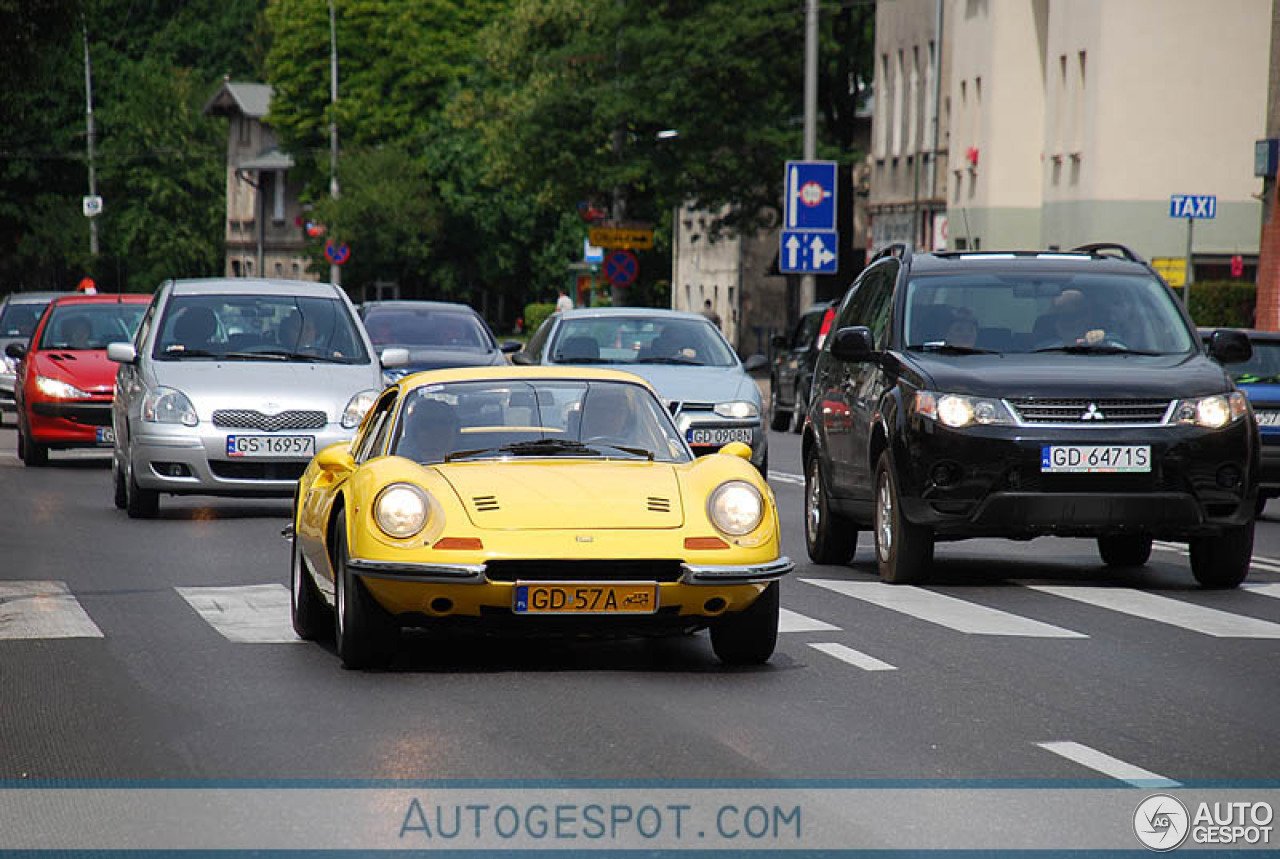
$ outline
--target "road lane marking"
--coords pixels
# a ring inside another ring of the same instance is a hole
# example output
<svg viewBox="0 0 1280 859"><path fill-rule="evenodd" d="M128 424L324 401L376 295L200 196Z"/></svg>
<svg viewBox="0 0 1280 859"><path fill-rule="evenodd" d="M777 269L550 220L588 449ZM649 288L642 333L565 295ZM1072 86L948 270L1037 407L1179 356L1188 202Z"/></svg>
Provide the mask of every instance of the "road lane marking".
<svg viewBox="0 0 1280 859"><path fill-rule="evenodd" d="M1035 743L1041 748L1112 778L1143 788L1165 787L1178 787L1180 783L1138 767L1079 743L1068 741L1056 741Z"/></svg>
<svg viewBox="0 0 1280 859"><path fill-rule="evenodd" d="M803 486L805 481L803 476L784 473L773 472L769 474L768 480L786 484Z"/></svg>
<svg viewBox="0 0 1280 859"><path fill-rule="evenodd" d="M840 628L829 623L782 608L779 611L779 633L791 633L825 631L839 631Z"/></svg>
<svg viewBox="0 0 1280 859"><path fill-rule="evenodd" d="M886 671L897 670L896 666L891 665L861 652L838 643L809 643L810 647L851 665L867 671Z"/></svg>
<svg viewBox="0 0 1280 859"><path fill-rule="evenodd" d="M839 580L801 579L801 581L967 634L1051 638L1089 638L1084 634L919 588L875 582L858 582Z"/></svg>
<svg viewBox="0 0 1280 859"><path fill-rule="evenodd" d="M177 587L177 591L204 619L229 641L247 643L300 643L292 627L289 590L280 583L231 587Z"/></svg>
<svg viewBox="0 0 1280 859"><path fill-rule="evenodd" d="M1251 566L1267 572L1280 572L1280 560L1261 556L1251 556ZM1187 547L1183 545L1161 541L1153 541L1153 548L1160 550L1173 552L1185 557L1190 555Z"/></svg>
<svg viewBox="0 0 1280 859"><path fill-rule="evenodd" d="M1280 624L1210 608L1134 589L1114 587L1037 585L1027 584L1030 589L1062 597L1098 607L1220 638L1245 638L1280 639Z"/></svg>
<svg viewBox="0 0 1280 859"><path fill-rule="evenodd" d="M0 639L104 638L103 634L62 581L12 581L0 583Z"/></svg>
<svg viewBox="0 0 1280 859"><path fill-rule="evenodd" d="M1276 598L1280 598L1280 583L1246 583L1241 585L1241 589L1264 596Z"/></svg>

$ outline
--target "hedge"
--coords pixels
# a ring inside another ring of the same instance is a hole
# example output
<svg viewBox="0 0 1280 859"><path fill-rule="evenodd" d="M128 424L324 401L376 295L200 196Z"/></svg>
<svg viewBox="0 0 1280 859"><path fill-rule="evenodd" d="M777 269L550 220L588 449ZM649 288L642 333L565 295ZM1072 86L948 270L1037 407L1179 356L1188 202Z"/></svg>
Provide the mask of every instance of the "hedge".
<svg viewBox="0 0 1280 859"><path fill-rule="evenodd" d="M1250 282L1235 280L1231 281L1213 281L1195 282L1191 288L1191 315L1198 327L1224 327L1253 328L1256 299L1256 285ZM1176 287L1172 289L1181 301L1182 289Z"/></svg>
<svg viewBox="0 0 1280 859"><path fill-rule="evenodd" d="M524 330L531 335L538 329L548 316L555 312L555 303L530 303L525 306L523 315L524 323Z"/></svg>

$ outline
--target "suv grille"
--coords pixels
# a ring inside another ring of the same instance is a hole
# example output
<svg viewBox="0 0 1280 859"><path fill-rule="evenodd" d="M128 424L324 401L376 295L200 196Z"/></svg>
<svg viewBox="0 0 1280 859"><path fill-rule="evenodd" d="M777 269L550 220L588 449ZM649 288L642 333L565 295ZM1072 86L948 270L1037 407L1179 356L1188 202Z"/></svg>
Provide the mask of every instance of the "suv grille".
<svg viewBox="0 0 1280 859"><path fill-rule="evenodd" d="M682 573L682 562L678 560L615 560L604 559L585 561L564 561L542 560L520 561L491 561L486 564L486 575L491 581L512 582L519 580L530 581L646 581L673 582L678 580Z"/></svg>
<svg viewBox="0 0 1280 859"><path fill-rule="evenodd" d="M1081 399L1039 399L1030 398L1008 400L1022 422L1034 424L1077 424L1081 426L1104 426L1118 424L1137 424L1158 425L1163 423L1170 404L1170 400L1101 399L1097 400Z"/></svg>
<svg viewBox="0 0 1280 859"><path fill-rule="evenodd" d="M327 414L322 411L310 411L292 410L270 415L254 410L230 410L224 409L213 412L213 423L217 427L251 429L269 432L284 430L319 429L327 424Z"/></svg>

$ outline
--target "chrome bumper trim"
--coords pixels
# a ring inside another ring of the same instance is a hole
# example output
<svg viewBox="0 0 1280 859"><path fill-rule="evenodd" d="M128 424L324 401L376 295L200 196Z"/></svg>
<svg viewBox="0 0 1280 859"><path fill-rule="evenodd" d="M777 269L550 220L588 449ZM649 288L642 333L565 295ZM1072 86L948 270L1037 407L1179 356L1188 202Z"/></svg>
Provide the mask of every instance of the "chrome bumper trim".
<svg viewBox="0 0 1280 859"><path fill-rule="evenodd" d="M684 573L679 581L684 584L701 585L728 583L736 584L773 581L794 570L794 563L786 556L773 561L761 564L747 565L695 565L687 563L683 564Z"/></svg>
<svg viewBox="0 0 1280 859"><path fill-rule="evenodd" d="M387 580L418 582L460 584L482 584L486 582L484 564L443 564L409 563L380 561L352 558L346 564L355 574L365 577Z"/></svg>

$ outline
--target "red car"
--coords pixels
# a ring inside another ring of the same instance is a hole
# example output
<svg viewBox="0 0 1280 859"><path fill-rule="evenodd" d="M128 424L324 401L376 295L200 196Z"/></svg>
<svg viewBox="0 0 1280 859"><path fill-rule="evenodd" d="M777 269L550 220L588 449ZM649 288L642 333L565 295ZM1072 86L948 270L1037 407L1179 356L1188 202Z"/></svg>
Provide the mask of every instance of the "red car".
<svg viewBox="0 0 1280 859"><path fill-rule="evenodd" d="M111 407L117 366L106 358L106 345L112 342L132 341L151 296L145 295L72 295L53 300L38 323L27 346L10 344L5 353L18 361L15 386L15 402L18 418L18 453L28 467L46 465L50 448L96 447L113 445Z"/></svg>

